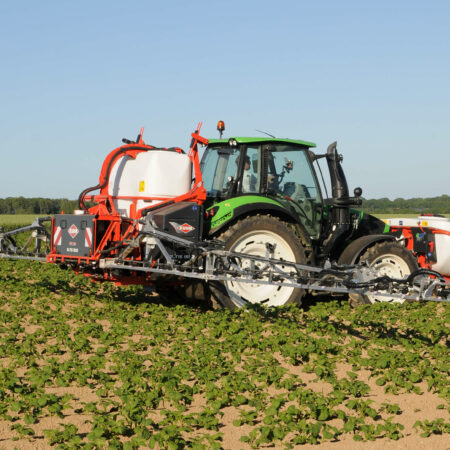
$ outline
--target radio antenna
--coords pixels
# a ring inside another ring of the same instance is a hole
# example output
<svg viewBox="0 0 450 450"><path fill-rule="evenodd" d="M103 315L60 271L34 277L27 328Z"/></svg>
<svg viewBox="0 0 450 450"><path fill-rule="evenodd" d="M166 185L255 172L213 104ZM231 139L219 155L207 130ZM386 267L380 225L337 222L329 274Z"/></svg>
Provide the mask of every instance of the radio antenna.
<svg viewBox="0 0 450 450"><path fill-rule="evenodd" d="M266 135L272 138L276 138L275 136L271 134L264 131L263 131L256 129L256 131Z"/></svg>

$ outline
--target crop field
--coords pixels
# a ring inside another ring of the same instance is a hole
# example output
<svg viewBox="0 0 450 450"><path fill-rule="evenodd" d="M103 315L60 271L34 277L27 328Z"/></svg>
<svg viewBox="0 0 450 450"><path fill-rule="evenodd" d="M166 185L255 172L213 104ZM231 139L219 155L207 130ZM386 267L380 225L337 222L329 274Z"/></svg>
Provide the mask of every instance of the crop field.
<svg viewBox="0 0 450 450"><path fill-rule="evenodd" d="M351 309L344 299L310 298L302 308L294 306L276 309L208 310L197 304L183 304L175 299L163 298L137 287L119 288L105 284L94 284L70 271L39 263L0 261L0 448L144 448L309 448L313 443L324 449L373 448L423 448L444 449L449 447L449 402L448 305L434 303L398 305L381 304Z"/></svg>
<svg viewBox="0 0 450 450"><path fill-rule="evenodd" d="M47 264L0 260L0 449L73 448L99 449L176 448L239 448L401 449L450 449L449 332L449 305L438 303L396 305L380 304L351 309L344 298L308 297L301 308L293 306L275 309L254 308L236 311L209 310L197 303L186 304L178 299L145 291L140 287L118 288L109 284L94 284L83 277ZM31 223L33 216L20 223L17 219L3 224L7 228Z"/></svg>
<svg viewBox="0 0 450 450"><path fill-rule="evenodd" d="M36 217L46 217L42 215L28 214L0 214L0 226L4 227L7 229L18 227L26 225L30 225Z"/></svg>

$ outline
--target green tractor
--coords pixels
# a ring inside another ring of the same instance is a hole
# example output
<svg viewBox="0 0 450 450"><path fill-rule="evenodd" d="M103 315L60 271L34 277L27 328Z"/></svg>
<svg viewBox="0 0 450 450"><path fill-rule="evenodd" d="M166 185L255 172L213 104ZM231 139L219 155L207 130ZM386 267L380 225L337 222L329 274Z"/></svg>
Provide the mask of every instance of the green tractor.
<svg viewBox="0 0 450 450"><path fill-rule="evenodd" d="M415 257L389 233L389 228L381 220L352 208L361 205L362 189L354 189L354 196L349 196L348 186L341 164L342 156L338 154L336 142L330 145L325 154L316 154L311 149L315 147L314 143L299 140L267 138L235 137L228 139L210 139L201 161L201 169L206 195L204 233L206 239L217 239L223 242L226 250L252 255L323 267L327 261L342 264L352 264L363 261L379 270L380 275L387 275L393 278L403 278L419 268ZM241 307L249 303L276 306L292 303L300 304L305 291L301 289L265 284L248 284L230 281L226 282L208 282L210 290L215 300L223 306L231 308ZM324 198L315 168L321 169L317 161L323 158L327 161L332 192L331 198ZM386 297L351 295L351 303L372 303L378 300L387 301Z"/></svg>

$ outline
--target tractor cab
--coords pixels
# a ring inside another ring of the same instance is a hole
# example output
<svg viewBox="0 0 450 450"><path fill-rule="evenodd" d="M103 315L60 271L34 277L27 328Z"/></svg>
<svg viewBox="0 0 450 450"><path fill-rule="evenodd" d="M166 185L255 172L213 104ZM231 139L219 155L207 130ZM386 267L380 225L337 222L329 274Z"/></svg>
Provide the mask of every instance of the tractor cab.
<svg viewBox="0 0 450 450"><path fill-rule="evenodd" d="M303 224L311 237L316 238L320 235L320 226L323 207L322 196L315 172L313 168L310 147L316 147L314 143L287 139L243 138L238 138L211 140L202 158L201 167L204 186L207 191L208 203L213 204L235 197L252 196L271 198L280 204L290 214ZM252 198L252 204L258 204L258 199Z"/></svg>

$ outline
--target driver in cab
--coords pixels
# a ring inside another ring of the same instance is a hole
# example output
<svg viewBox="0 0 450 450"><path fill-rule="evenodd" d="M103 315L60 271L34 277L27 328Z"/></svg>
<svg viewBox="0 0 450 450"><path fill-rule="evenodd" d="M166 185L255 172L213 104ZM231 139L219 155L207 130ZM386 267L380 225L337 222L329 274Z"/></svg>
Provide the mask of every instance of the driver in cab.
<svg viewBox="0 0 450 450"><path fill-rule="evenodd" d="M246 156L244 162L244 170L242 178L242 192L245 193L252 192L256 192L256 186L257 180L255 176L251 172L250 168L251 168L249 156Z"/></svg>

